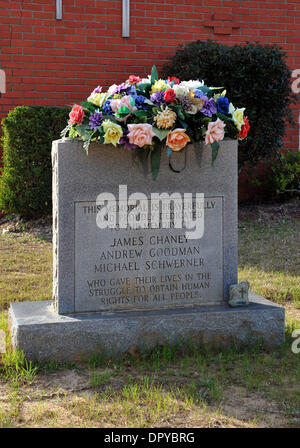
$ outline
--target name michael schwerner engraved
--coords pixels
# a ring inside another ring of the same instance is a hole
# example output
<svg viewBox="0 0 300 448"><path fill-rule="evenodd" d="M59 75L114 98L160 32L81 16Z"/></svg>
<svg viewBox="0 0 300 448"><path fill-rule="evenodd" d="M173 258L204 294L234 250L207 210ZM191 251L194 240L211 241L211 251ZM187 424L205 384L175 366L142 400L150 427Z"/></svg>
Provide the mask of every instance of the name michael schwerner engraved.
<svg viewBox="0 0 300 448"><path fill-rule="evenodd" d="M204 259L200 256L201 250L199 245L191 247L187 245L188 241L184 235L176 235L166 236L152 235L148 238L147 245L147 254L150 260L145 260L144 265L141 267L141 260L144 254L145 237L114 238L113 242L110 246L111 250L102 251L99 256L100 264L95 264L94 273L148 270L171 268L200 267L204 265ZM186 258L188 256L193 256L194 258ZM123 262L114 261L119 259ZM178 258L183 255L185 258ZM178 257L173 259L169 257ZM184 245L181 248L180 244Z"/></svg>

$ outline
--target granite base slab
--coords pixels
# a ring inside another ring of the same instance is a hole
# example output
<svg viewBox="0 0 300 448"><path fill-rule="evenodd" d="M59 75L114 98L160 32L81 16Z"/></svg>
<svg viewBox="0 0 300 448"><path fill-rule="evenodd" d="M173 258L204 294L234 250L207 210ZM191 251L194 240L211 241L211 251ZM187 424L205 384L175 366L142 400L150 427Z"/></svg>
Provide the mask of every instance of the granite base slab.
<svg viewBox="0 0 300 448"><path fill-rule="evenodd" d="M283 308L253 293L249 293L250 305L246 307L232 308L226 305L203 306L159 311L98 313L88 314L58 315L53 309L51 301L12 303L10 308L9 319L13 346L23 350L31 358L42 360L50 359L61 360L79 360L87 357L92 353L103 351L115 353L122 353L140 346L148 347L168 341L172 343L179 338L193 340L197 343L206 343L223 346L233 344L253 344L257 341L263 341L268 348L277 347L284 343L285 333L285 313Z"/></svg>

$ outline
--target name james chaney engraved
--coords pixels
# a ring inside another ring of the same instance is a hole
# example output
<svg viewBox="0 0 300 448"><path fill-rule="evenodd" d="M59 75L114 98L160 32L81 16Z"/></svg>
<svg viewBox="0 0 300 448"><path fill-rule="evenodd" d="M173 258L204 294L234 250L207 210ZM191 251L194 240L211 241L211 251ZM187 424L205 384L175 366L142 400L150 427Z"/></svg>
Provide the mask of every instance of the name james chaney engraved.
<svg viewBox="0 0 300 448"><path fill-rule="evenodd" d="M222 211L223 205L221 197L205 198L203 205L205 224L205 231L201 239L195 240L188 239L183 228L165 228L161 225L157 228L128 228L124 229L116 228L98 229L95 217L99 209L95 202L75 202L75 307L76 311L103 311L141 309L159 309L165 307L198 304L218 304L223 297L223 236Z"/></svg>

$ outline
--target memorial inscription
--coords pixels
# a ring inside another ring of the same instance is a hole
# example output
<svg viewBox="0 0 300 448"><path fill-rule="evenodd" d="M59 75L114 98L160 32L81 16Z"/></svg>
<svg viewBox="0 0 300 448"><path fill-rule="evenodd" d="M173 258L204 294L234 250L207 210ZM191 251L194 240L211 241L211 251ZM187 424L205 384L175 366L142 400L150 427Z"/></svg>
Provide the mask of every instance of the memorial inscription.
<svg viewBox="0 0 300 448"><path fill-rule="evenodd" d="M74 260L75 278L74 307L76 312L140 309L159 309L169 306L176 306L218 304L223 300L223 206L222 197L206 197L203 206L205 232L201 239L187 239L184 228L151 228L151 222L148 228L138 229L128 228L124 229L116 228L99 229L96 223L97 208L95 202L75 202L75 256Z"/></svg>

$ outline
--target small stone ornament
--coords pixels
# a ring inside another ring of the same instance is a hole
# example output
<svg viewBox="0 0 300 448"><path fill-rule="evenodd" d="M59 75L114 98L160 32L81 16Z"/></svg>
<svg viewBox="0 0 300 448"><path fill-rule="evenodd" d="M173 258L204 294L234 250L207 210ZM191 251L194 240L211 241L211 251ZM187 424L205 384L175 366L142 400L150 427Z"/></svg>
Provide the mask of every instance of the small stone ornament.
<svg viewBox="0 0 300 448"><path fill-rule="evenodd" d="M250 285L248 281L243 281L238 284L232 285L230 287L230 293L229 304L231 307L248 306L249 304L248 293Z"/></svg>

